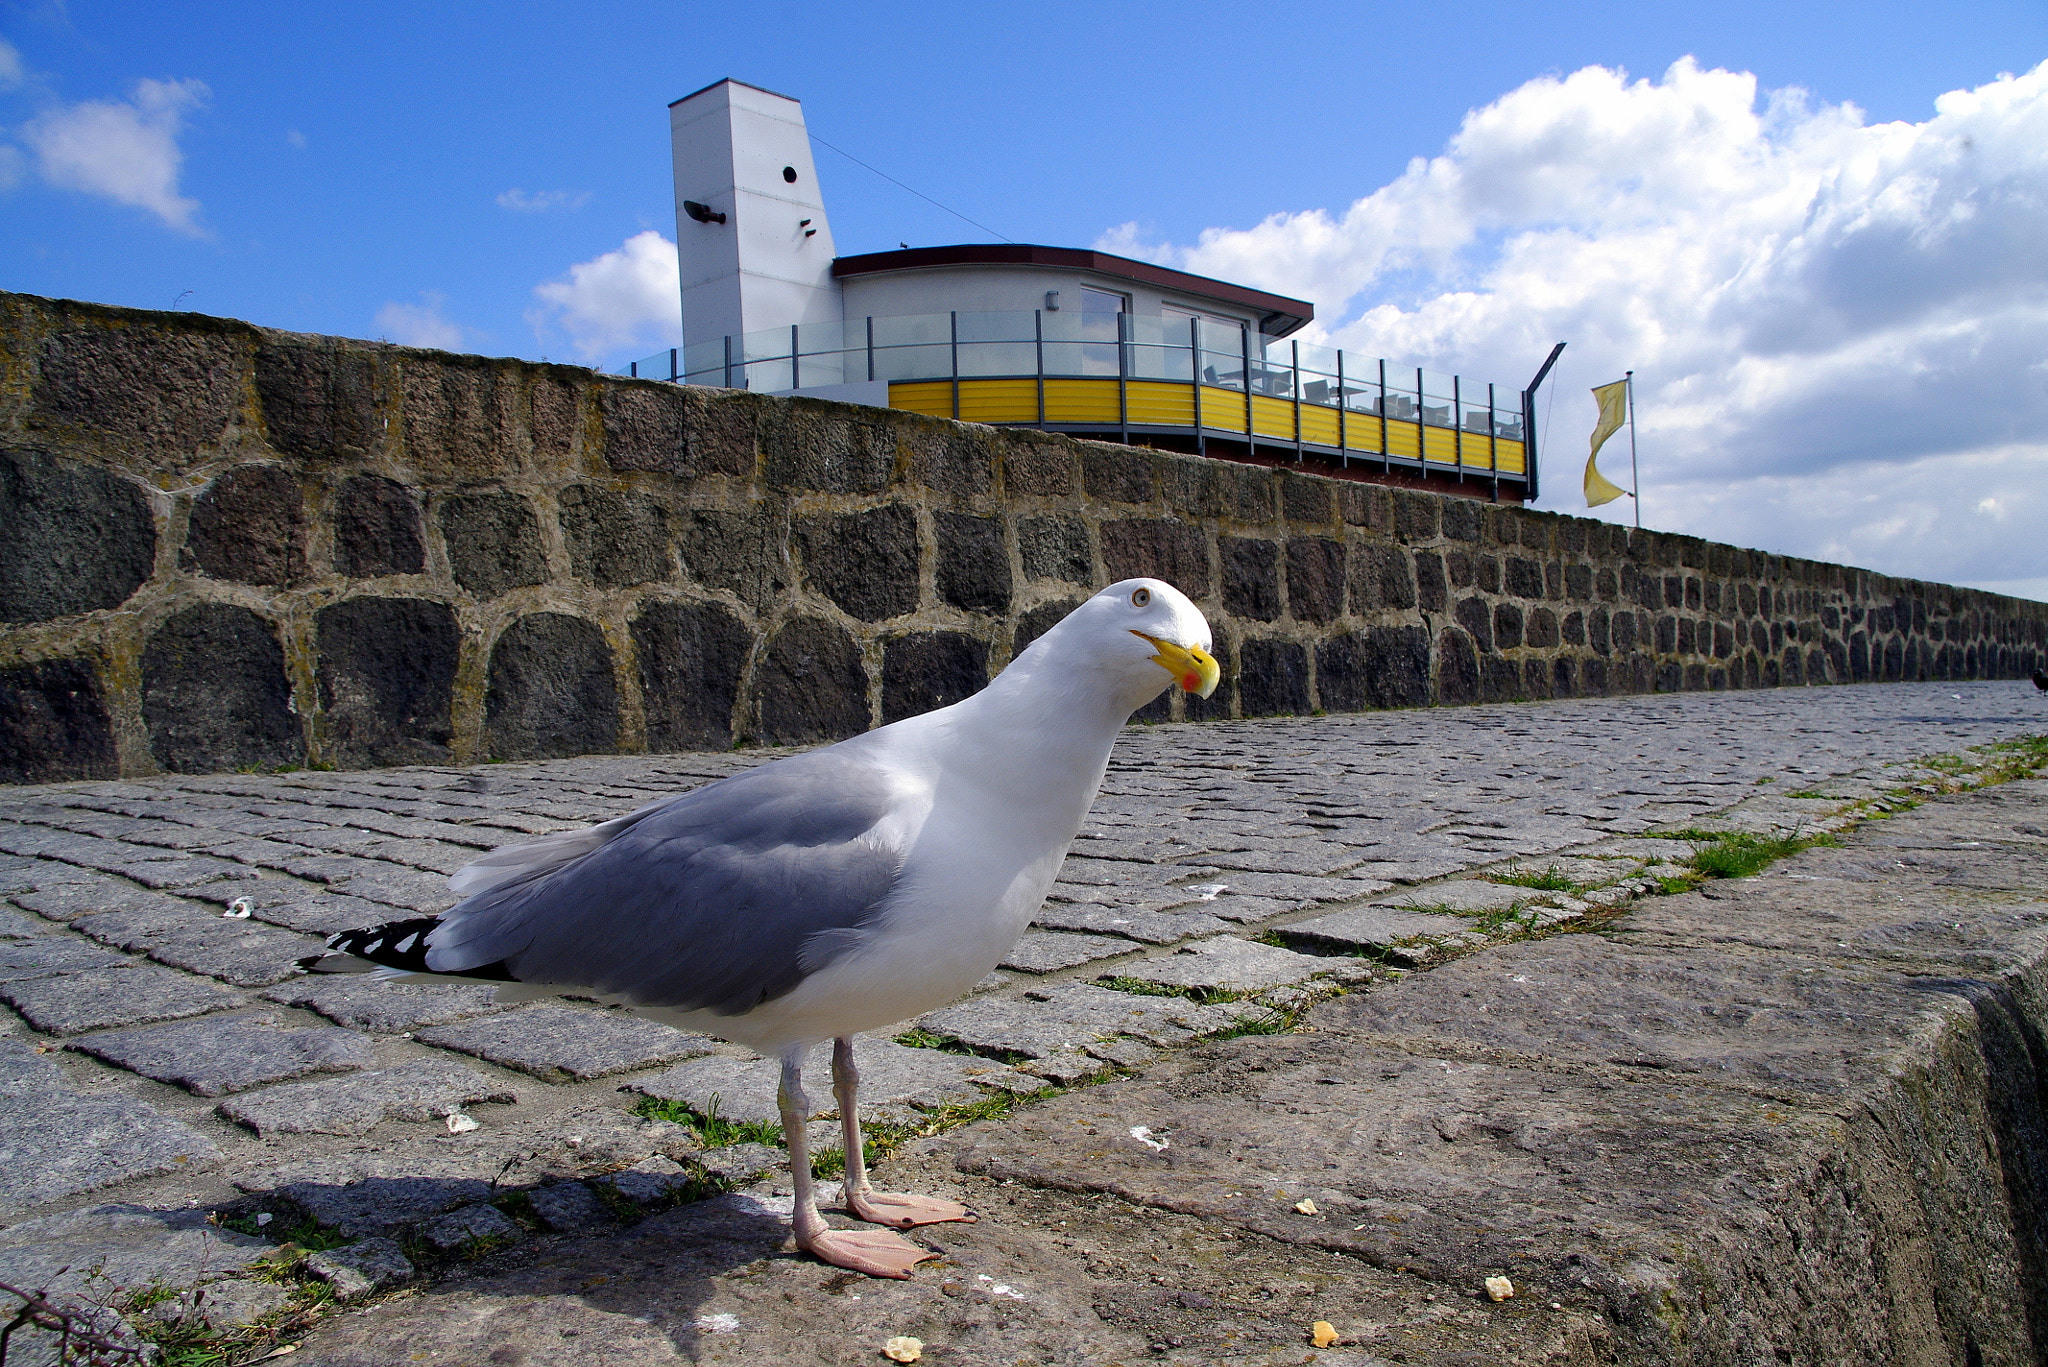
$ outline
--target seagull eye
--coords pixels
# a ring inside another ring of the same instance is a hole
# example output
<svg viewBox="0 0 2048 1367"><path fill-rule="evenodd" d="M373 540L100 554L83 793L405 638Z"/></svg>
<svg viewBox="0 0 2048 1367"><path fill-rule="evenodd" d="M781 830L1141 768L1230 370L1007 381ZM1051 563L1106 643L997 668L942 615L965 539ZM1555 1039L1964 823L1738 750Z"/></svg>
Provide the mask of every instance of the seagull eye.
<svg viewBox="0 0 2048 1367"><path fill-rule="evenodd" d="M1149 590L1141 587L1133 592L1131 596L1131 601L1134 606L1143 608L1148 605L1151 599Z"/></svg>

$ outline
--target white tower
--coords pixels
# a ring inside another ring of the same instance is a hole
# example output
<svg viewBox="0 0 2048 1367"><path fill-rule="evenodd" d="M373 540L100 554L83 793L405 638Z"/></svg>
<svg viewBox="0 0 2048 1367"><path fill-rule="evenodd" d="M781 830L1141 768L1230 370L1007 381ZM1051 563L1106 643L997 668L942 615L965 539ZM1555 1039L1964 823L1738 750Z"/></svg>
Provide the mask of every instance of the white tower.
<svg viewBox="0 0 2048 1367"><path fill-rule="evenodd" d="M836 253L818 185L800 101L726 78L670 105L684 336L686 346L793 324L838 323L842 316L838 284L830 271Z"/></svg>

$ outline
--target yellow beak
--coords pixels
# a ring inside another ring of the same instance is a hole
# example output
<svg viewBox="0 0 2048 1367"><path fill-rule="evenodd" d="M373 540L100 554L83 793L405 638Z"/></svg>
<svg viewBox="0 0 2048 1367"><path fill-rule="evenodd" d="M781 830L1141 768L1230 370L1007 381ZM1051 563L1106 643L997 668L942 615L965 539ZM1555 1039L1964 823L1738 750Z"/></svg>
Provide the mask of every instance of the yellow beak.
<svg viewBox="0 0 2048 1367"><path fill-rule="evenodd" d="M1175 682L1185 691L1205 699L1211 696L1220 683L1220 667L1213 657L1199 648L1182 646L1134 630L1132 634L1137 635L1155 647L1156 653L1150 658L1174 677Z"/></svg>

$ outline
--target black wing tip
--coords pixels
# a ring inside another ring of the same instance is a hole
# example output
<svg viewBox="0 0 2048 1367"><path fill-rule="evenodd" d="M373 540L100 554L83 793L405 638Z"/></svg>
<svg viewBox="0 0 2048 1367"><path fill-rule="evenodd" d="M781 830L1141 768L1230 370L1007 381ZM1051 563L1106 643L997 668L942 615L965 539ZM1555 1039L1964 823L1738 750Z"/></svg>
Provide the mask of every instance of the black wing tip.
<svg viewBox="0 0 2048 1367"><path fill-rule="evenodd" d="M327 940L327 953L299 960L299 966L309 972L319 971L316 966L323 959L334 956L348 956L382 966L420 974L497 981L516 981L501 961L456 971L439 971L427 965L428 941L441 918L431 916L410 918L337 933Z"/></svg>
<svg viewBox="0 0 2048 1367"><path fill-rule="evenodd" d="M383 966L418 972L430 972L427 963L427 942L431 933L440 923L438 917L417 917L389 922L373 927L344 931L331 936L327 942L329 951L353 956Z"/></svg>

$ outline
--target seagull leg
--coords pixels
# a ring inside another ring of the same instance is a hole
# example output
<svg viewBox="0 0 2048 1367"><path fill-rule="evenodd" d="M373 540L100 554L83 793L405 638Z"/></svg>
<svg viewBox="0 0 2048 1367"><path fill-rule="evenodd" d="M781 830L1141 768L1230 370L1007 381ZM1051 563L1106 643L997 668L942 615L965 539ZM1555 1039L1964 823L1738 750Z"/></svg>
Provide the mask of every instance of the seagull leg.
<svg viewBox="0 0 2048 1367"><path fill-rule="evenodd" d="M851 1036L835 1038L832 1065L835 1097L841 1117L845 1158L844 1199L848 1211L869 1222L905 1229L924 1224L953 1221L973 1223L977 1221L962 1204L946 1199L873 1191L865 1169L863 1140L857 1107L858 1075Z"/></svg>
<svg viewBox="0 0 2048 1367"><path fill-rule="evenodd" d="M887 1231L838 1231L827 1226L817 1207L805 1128L812 1111L801 1081L801 1064L805 1049L799 1045L784 1051L777 1100L789 1153L794 1190L792 1225L798 1247L831 1265L877 1277L908 1279L916 1264L937 1256Z"/></svg>

